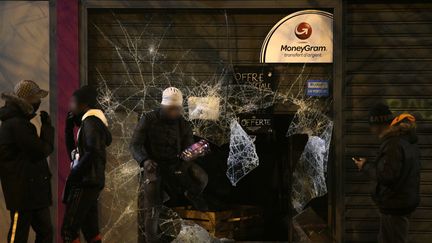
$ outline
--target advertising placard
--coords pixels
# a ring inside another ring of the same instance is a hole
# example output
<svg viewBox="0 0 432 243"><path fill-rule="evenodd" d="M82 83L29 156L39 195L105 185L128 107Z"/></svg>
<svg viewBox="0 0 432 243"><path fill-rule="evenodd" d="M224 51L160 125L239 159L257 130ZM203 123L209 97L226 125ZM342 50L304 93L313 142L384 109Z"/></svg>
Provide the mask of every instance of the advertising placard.
<svg viewBox="0 0 432 243"><path fill-rule="evenodd" d="M329 95L329 81L327 80L307 80L307 88L306 95L310 97L328 97Z"/></svg>
<svg viewBox="0 0 432 243"><path fill-rule="evenodd" d="M240 114L238 118L239 119L239 123L245 131L247 133L251 135L263 134L272 132L272 118L271 114Z"/></svg>
<svg viewBox="0 0 432 243"><path fill-rule="evenodd" d="M247 84L251 85L259 89L264 91L269 90L267 91L272 91L274 87L274 81L273 68L268 66L258 65L250 65L246 66L234 66L234 83L242 85Z"/></svg>
<svg viewBox="0 0 432 243"><path fill-rule="evenodd" d="M327 12L318 10L305 10L293 13L280 20L271 30L268 34L261 48L260 61L262 63L333 63L333 15Z"/></svg>

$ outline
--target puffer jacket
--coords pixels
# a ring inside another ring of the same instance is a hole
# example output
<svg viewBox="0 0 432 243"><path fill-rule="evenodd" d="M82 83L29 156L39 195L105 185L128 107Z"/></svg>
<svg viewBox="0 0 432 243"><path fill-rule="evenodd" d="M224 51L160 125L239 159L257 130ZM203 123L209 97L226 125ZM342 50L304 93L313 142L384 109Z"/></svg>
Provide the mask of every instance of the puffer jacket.
<svg viewBox="0 0 432 243"><path fill-rule="evenodd" d="M96 109L92 109L83 114L81 125L78 133L77 146L79 158L75 163L68 178L68 185L79 187L97 187L102 189L105 184L105 169L107 157L106 152L106 147L110 145L112 141L112 137L110 132L108 129L108 123L103 111Z"/></svg>
<svg viewBox="0 0 432 243"><path fill-rule="evenodd" d="M379 152L375 161L365 164L362 170L374 180L376 181L376 188L372 197L382 213L393 215L405 215L414 211L419 204L420 200L419 192L420 180L420 152L417 143L417 137L415 133L415 123L409 122L402 122L392 127L381 136L382 141Z"/></svg>
<svg viewBox="0 0 432 243"><path fill-rule="evenodd" d="M54 128L48 123L42 123L40 138L38 135L36 128L30 121L35 115L32 106L27 103L23 100L12 94L2 94L2 99L6 101L5 107L0 108L0 118L1 122L0 131L0 179L2 186L7 208L10 210L28 210L44 208L50 206L52 202L51 181L51 175L47 161L47 157L52 153L54 140Z"/></svg>
<svg viewBox="0 0 432 243"><path fill-rule="evenodd" d="M194 142L192 130L188 122L183 117L173 120L164 119L159 108L143 115L136 128L133 135L130 147L134 158L142 167L144 162L149 159L153 160L161 165L175 163L178 159L180 152L190 146Z"/></svg>

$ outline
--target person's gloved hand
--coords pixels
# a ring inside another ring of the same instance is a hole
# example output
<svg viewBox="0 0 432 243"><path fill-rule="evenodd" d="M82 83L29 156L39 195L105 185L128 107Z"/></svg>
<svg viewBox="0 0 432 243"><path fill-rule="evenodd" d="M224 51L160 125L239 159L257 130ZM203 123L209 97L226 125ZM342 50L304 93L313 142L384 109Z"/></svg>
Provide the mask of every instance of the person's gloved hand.
<svg viewBox="0 0 432 243"><path fill-rule="evenodd" d="M40 114L41 123L44 124L51 124L51 119L49 115L46 111L41 111Z"/></svg>
<svg viewBox="0 0 432 243"><path fill-rule="evenodd" d="M157 163L155 161L151 160L146 160L145 162L144 160L143 166L144 170L151 173L152 172L154 172L157 168Z"/></svg>
<svg viewBox="0 0 432 243"><path fill-rule="evenodd" d="M149 159L143 162L142 165L144 173L144 181L141 183L148 184L149 184L156 181L157 179L157 172L156 174L157 167L157 163L154 161Z"/></svg>

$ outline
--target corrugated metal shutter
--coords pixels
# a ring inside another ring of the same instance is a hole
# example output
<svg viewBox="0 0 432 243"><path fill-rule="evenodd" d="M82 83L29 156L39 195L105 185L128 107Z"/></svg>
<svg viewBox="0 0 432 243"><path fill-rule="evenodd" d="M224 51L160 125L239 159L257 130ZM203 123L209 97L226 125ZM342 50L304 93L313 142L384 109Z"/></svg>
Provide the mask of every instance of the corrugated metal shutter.
<svg viewBox="0 0 432 243"><path fill-rule="evenodd" d="M418 124L419 143L422 151L421 205L413 215L410 227L410 242L431 242L432 234L432 140L431 136L432 108L432 4L353 4L347 3L347 52L345 104L346 177L346 221L345 225L346 233L345 237L347 242L376 242L378 226L378 212L370 198L371 187L369 181L356 170L351 160L352 156L367 156L372 160L377 149L377 141L368 133L367 115L368 107L380 100L387 102L395 112L409 111L418 114L421 118Z"/></svg>
<svg viewBox="0 0 432 243"><path fill-rule="evenodd" d="M129 33L132 40L139 37L144 30L146 38L153 34L159 45L159 52L165 54L163 63L159 64L162 69L167 70L174 64L178 64L178 69L183 71L181 77L170 74L170 78L185 80L192 76L198 80L205 80L214 78L215 74L220 75L222 67L228 67L232 65L259 65L259 58L261 46L268 32L282 18L295 10L290 11L286 9L259 9L219 10L215 9L203 10L182 10L164 9L160 10L142 9L121 9L107 10L90 9L88 15L88 84L97 85L101 80L99 73L102 73L107 85L111 90L116 90L118 99L128 100L127 106L133 107L140 98L133 95L136 91L131 85L125 84L124 80L131 79L141 82L141 78L132 58L126 55L123 60L129 69L127 73L115 49L99 32L95 26L101 29L109 39L126 46L126 40L117 19ZM284 64L282 65L273 65L275 69L275 80L281 90L284 86L290 86L302 71L304 64ZM332 79L332 64L311 64L305 66L303 79ZM150 63L144 63L141 70L143 80L151 80ZM276 113L291 113L295 112L295 107L283 105L275 108ZM122 135L113 130L114 142L118 141ZM148 47L144 45L137 50L146 52ZM156 75L160 75L160 69L156 67ZM134 126L135 120L127 125ZM163 35L163 42L158 41ZM183 57L186 52L190 53Z"/></svg>
<svg viewBox="0 0 432 243"><path fill-rule="evenodd" d="M254 10L250 9L234 10L171 10L126 9L120 10L103 10L91 9L88 15L88 79L90 84L96 84L100 79L98 72L102 73L109 87L113 89L118 89L119 98L124 99L135 92L132 87L124 84L124 80L128 78L125 69L111 44L93 27L98 26L107 36L111 40L119 42L126 46L126 41L117 19L122 23L123 27L127 29L132 38L136 38L145 30L144 36L149 36L149 32L157 39L163 36L159 51L165 55L161 69L170 70L169 65L178 64L178 69L182 71L184 81L189 76L201 80L210 79L221 73L221 68L233 65L259 65L259 57L261 46L269 30L281 19L291 12L284 10ZM291 84L302 70L303 64L275 65L275 79L279 84L279 88ZM306 66L304 77L312 79L331 79L332 73L332 64L315 64ZM139 72L130 57L126 56L124 60L128 65L131 78L140 82ZM143 80L151 80L150 65L142 64ZM277 108L277 112L294 111L293 107L286 107ZM129 98L130 106L135 105L139 97ZM177 78L174 74L170 78Z"/></svg>

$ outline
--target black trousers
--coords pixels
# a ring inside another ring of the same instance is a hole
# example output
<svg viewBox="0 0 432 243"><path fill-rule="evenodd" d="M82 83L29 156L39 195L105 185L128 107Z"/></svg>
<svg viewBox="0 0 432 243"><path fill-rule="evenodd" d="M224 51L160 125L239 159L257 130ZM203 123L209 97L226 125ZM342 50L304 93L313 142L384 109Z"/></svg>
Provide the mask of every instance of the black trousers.
<svg viewBox="0 0 432 243"><path fill-rule="evenodd" d="M10 214L11 220L11 224L8 235L8 243L27 243L29 234L30 226L32 227L36 234L36 238L35 243L53 243L53 232L51 219L49 207L45 208L34 210L11 211Z"/></svg>
<svg viewBox="0 0 432 243"><path fill-rule="evenodd" d="M378 239L378 243L404 243L408 242L409 219L410 215L394 215L380 214L380 227Z"/></svg>
<svg viewBox="0 0 432 243"><path fill-rule="evenodd" d="M98 214L98 199L101 189L94 187L90 187L86 188L75 188L71 189L69 198L66 203L66 208L61 231L64 243L72 243L79 242L79 233L81 229L85 239L89 243L97 243L101 242L101 238L99 229Z"/></svg>
<svg viewBox="0 0 432 243"><path fill-rule="evenodd" d="M141 174L139 195L138 200L138 224L139 228L138 243L160 243L160 235L158 231L159 214L164 201L164 192L168 192L169 196L177 192L187 192L193 195L198 195L202 193L206 186L208 180L207 173L197 164L190 162L181 162L181 164L177 166L158 166L157 170L151 172L145 171Z"/></svg>

